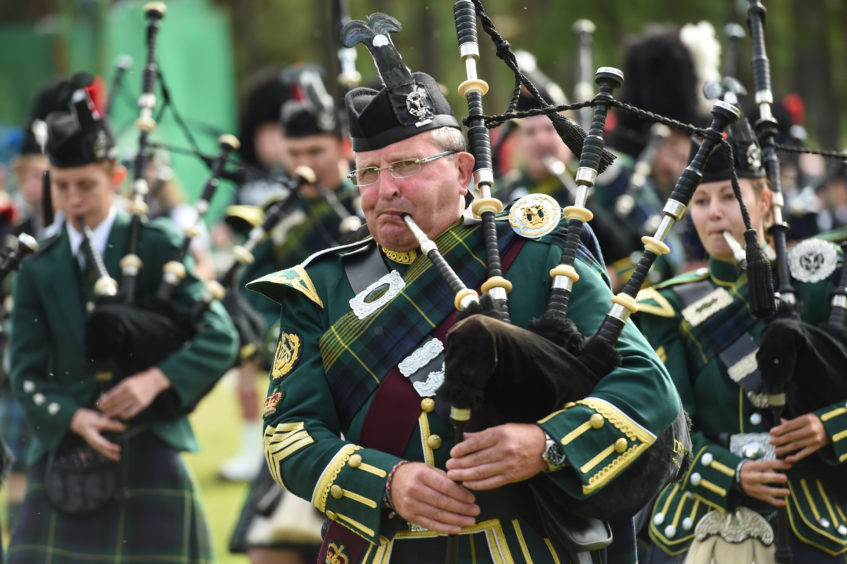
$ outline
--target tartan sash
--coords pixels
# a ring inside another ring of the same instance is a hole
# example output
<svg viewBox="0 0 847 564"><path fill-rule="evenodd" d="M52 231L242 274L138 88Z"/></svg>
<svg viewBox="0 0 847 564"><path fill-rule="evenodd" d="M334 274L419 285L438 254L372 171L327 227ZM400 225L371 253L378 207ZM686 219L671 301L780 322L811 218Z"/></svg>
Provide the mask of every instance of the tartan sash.
<svg viewBox="0 0 847 564"><path fill-rule="evenodd" d="M405 287L392 300L364 319L360 319L351 311L342 316L321 336L319 344L325 372L344 430L388 372L404 358L454 310L452 293L427 256L419 255L404 277ZM474 251L483 249L483 230L479 224L471 227L455 226L434 240L442 254L468 288L478 287L486 276L485 256ZM502 255L517 236L507 223L498 222L498 243Z"/></svg>
<svg viewBox="0 0 847 564"><path fill-rule="evenodd" d="M323 199L308 201L303 197L298 199L296 209L300 210L308 219L290 228L285 234L284 241L275 245L275 255L276 263L282 265L292 265L298 263L311 254L315 250L337 245L340 227L340 219L330 204ZM337 191L336 196L341 204L352 214L353 198L357 192L345 181Z"/></svg>
<svg viewBox="0 0 847 564"><path fill-rule="evenodd" d="M698 374L714 358L721 362L729 375L744 391L752 403L758 407L762 407L761 380L759 369L751 365L737 374L732 373L744 367L735 365L757 350L757 345L750 332L759 321L751 315L747 306L748 285L746 275L742 275L727 289L732 298L732 302L694 327L688 320L682 320L682 331L687 338L695 342L698 352L688 354L689 359L694 365ZM707 288L713 288L708 279L683 286L675 291L686 306L709 293ZM691 291L687 293L682 291L687 285ZM697 285L706 287L697 289Z"/></svg>

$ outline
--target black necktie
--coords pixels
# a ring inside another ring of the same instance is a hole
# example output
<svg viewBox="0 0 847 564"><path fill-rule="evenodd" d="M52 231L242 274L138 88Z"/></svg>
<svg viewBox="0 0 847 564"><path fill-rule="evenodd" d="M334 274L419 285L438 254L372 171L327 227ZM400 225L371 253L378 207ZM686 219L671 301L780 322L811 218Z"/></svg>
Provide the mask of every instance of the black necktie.
<svg viewBox="0 0 847 564"><path fill-rule="evenodd" d="M92 284L97 276L94 260L88 247L83 240L81 244L79 253L83 260L83 265L82 269L84 281L88 284Z"/></svg>

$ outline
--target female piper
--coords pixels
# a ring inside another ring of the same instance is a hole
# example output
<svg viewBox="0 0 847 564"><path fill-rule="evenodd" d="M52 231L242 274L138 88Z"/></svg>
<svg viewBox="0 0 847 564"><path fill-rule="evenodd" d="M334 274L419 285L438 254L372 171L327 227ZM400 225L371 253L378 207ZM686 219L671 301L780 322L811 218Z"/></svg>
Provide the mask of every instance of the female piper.
<svg viewBox="0 0 847 564"><path fill-rule="evenodd" d="M847 457L847 398L830 396L821 404L804 410L793 408L790 394L787 411L776 421L764 387L766 367L757 352L768 348L768 322L751 316L747 274L732 248L744 231L741 213L732 188L729 150L723 146L713 154L689 208L698 237L709 255L708 267L687 273L639 293L636 321L671 373L692 423L694 464L681 482L668 485L654 503L648 531L652 544L647 563L656 564L699 561L695 554L708 544L709 557L721 562L759 562L765 552L772 562L778 511L786 511L790 525L786 538L795 562L814 563L847 562L847 501L844 474ZM810 239L795 246L788 255L792 282L803 305L800 317L807 327L826 321L830 296L838 276L839 256L833 244ZM772 203L759 148L745 119L730 127L730 138L741 192L753 226L762 242ZM807 378L808 367L799 366L800 386L814 386Z"/></svg>

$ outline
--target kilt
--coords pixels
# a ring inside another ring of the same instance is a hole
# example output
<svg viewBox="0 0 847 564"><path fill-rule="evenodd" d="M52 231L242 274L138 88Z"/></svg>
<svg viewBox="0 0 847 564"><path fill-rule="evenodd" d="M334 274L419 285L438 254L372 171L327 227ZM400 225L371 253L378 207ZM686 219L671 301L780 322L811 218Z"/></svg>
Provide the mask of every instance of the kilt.
<svg viewBox="0 0 847 564"><path fill-rule="evenodd" d="M124 501L111 501L96 511L82 515L70 515L55 510L46 497L44 486L45 456L29 470L27 493L12 532L7 558L7 564L29 564L40 562L55 564L126 563L148 563L199 564L215 561L210 535L198 490L191 475L177 451L146 431L123 444L121 471L130 497Z"/></svg>
<svg viewBox="0 0 847 564"><path fill-rule="evenodd" d="M12 472L23 472L27 469L25 464L27 449L31 439L31 434L26 424L21 408L13 396L10 387L7 377L0 385L0 434L14 456L14 461L11 467Z"/></svg>
<svg viewBox="0 0 847 564"><path fill-rule="evenodd" d="M317 562L320 545L320 525L309 531L309 524L323 518L312 505L303 503L296 507L296 515L282 515L285 508L285 496L293 496L273 480L266 465L262 465L259 473L250 485L250 489L230 539L229 548L231 553L245 553L254 548L295 551L300 553L304 561ZM287 519L289 523L299 525L296 530L288 529L279 521Z"/></svg>

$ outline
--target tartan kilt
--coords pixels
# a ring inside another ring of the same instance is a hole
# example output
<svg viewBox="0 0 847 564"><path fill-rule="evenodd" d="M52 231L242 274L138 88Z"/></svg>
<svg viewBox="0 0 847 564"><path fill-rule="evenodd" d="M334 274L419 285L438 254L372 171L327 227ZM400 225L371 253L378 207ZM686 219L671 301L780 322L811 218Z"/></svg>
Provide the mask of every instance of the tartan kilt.
<svg viewBox="0 0 847 564"><path fill-rule="evenodd" d="M22 409L13 396L10 387L8 377L0 385L0 435L14 456L14 460L10 468L11 472L22 473L26 471L26 464L25 464L27 449L32 439L24 418Z"/></svg>
<svg viewBox="0 0 847 564"><path fill-rule="evenodd" d="M12 532L6 564L29 564L48 561L52 564L131 563L151 563L198 564L215 562L210 534L198 490L190 473L177 451L147 431L123 444L121 471L130 497L124 501L111 501L96 511L82 515L70 515L55 510L46 497L44 482L46 456L29 470L27 493Z"/></svg>

